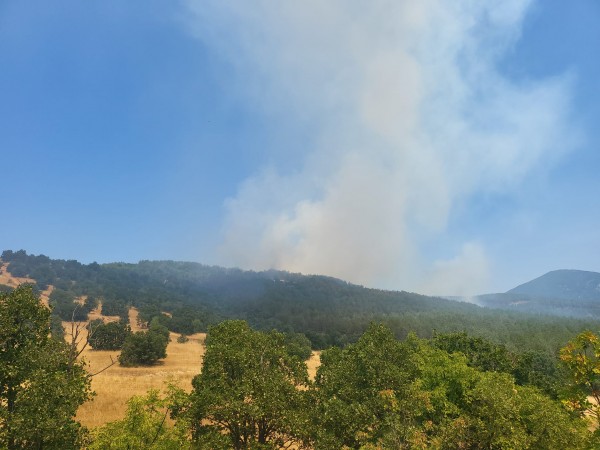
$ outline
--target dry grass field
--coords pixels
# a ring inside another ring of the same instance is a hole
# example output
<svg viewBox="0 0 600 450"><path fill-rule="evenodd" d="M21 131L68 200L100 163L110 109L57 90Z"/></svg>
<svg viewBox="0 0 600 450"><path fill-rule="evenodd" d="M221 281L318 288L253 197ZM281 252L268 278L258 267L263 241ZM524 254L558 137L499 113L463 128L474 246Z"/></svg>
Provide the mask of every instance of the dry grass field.
<svg viewBox="0 0 600 450"><path fill-rule="evenodd" d="M116 363L104 371L92 377L92 388L96 394L93 399L80 407L77 417L85 426L92 427L123 418L125 412L127 400L134 395L142 395L152 388L162 390L167 382L174 382L186 390L191 389L191 379L200 372L204 350L204 334L196 334L189 337L189 341L185 343L177 343L178 334L171 332L171 340L167 348L167 358L156 366L148 367L125 368ZM86 363L89 371L93 374L101 370L115 361L119 353L118 351L97 351L86 348L81 356ZM69 324L64 323L68 329Z"/></svg>
<svg viewBox="0 0 600 450"><path fill-rule="evenodd" d="M101 425L107 422L123 418L125 412L127 400L134 395L143 395L150 389L164 389L166 382L173 382L188 391L191 389L191 379L200 372L205 348L204 344L205 334L201 333L189 336L189 341L185 343L177 343L178 334L171 332L171 341L167 348L167 358L158 365L150 367L124 368L116 364L92 378L92 388L96 394L93 400L83 405L78 412L77 417L85 426L92 427ZM101 370L117 358L119 351L98 351L87 349L81 355L88 365L91 374ZM313 380L319 364L320 352L314 352L307 362L309 375ZM65 322L65 327L71 326Z"/></svg>

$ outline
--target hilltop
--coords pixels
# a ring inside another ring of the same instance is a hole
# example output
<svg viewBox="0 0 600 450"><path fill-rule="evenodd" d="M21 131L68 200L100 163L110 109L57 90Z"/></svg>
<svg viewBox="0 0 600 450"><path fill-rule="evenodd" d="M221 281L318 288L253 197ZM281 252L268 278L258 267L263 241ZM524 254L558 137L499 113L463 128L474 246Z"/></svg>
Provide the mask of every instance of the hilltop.
<svg viewBox="0 0 600 450"><path fill-rule="evenodd" d="M483 295L475 298L476 302L483 306L518 311L576 317L600 318L600 273L580 270L556 270L547 273L535 279L520 285L504 293Z"/></svg>

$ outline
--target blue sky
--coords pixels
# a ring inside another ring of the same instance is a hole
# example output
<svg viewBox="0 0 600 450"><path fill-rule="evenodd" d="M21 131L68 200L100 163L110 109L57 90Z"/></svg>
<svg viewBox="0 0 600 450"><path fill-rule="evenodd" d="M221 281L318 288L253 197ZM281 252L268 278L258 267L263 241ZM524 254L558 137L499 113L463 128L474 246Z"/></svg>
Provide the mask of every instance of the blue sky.
<svg viewBox="0 0 600 450"><path fill-rule="evenodd" d="M596 0L472 2L408 1L348 2L191 1L0 2L0 153L2 164L0 247L84 262L137 261L141 259L173 259L258 269L273 268L332 275L365 285L438 294L468 294L506 290L553 269L566 268L600 271L600 176L600 57L600 5Z"/></svg>

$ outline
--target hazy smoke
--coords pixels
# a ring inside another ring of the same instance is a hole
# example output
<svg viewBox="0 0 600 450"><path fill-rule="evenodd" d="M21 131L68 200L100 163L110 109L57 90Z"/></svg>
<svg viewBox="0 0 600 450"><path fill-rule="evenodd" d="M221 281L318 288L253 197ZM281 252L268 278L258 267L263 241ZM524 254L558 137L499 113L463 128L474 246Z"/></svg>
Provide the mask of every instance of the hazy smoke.
<svg viewBox="0 0 600 450"><path fill-rule="evenodd" d="M226 57L237 70L233 87L270 113L286 113L291 121L300 120L316 129L315 144L302 155L303 166L290 175L269 167L242 183L236 197L227 201L227 215L221 252L224 263L250 268L279 268L293 271L328 274L361 284L417 290L425 293L468 294L485 288L489 264L483 242L464 242L455 257L437 261L422 251L424 245L444 233L451 213L458 203L467 204L470 196L482 190L501 192L513 189L537 164L550 162L567 147L568 79L561 78L513 83L497 69L501 59L517 39L530 0L462 1L430 0L350 1L236 2L188 1L193 18L188 24L195 35Z"/></svg>

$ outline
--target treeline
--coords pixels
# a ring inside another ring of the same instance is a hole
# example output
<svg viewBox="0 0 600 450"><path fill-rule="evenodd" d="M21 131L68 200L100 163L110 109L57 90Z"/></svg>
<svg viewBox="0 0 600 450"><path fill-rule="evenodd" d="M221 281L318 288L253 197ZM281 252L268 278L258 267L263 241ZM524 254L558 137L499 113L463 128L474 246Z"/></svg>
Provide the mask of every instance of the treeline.
<svg viewBox="0 0 600 450"><path fill-rule="evenodd" d="M85 295L91 304L99 300L104 315L117 315L127 322L127 310L132 305L139 309L141 319L149 323L155 316L171 331L187 334L206 331L209 326L227 319L243 319L257 330L276 330L307 335L315 349L346 345L357 341L372 321L384 322L397 338L404 339L411 331L423 338L430 338L436 333L466 332L505 345L512 350L536 350L552 355L574 335L585 329L600 329L600 321L557 317L491 310L473 305L410 293L369 289L325 276L307 276L279 271L252 272L183 262L163 261L142 261L137 264L114 263L85 265L75 261L54 260L42 255L29 255L23 250L15 252L7 250L2 253L2 260L8 263L8 269L13 275L33 277L41 290L51 283L62 297L80 298ZM57 302L61 317L67 318L71 309L84 314L84 308Z"/></svg>

